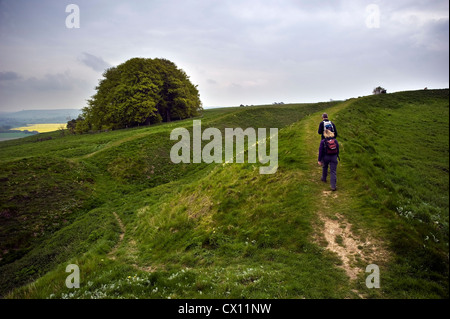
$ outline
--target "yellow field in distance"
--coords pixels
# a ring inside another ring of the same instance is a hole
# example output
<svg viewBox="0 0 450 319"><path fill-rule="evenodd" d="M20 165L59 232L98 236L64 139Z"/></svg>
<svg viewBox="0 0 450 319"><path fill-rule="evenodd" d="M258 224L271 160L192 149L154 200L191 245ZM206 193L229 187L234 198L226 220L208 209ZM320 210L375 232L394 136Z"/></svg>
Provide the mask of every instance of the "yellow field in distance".
<svg viewBox="0 0 450 319"><path fill-rule="evenodd" d="M67 123L49 123L47 124L28 124L27 126L14 128L10 129L12 130L18 130L22 131L27 130L31 132L32 131L36 131L40 133L50 132L52 131L56 131L62 128L66 130Z"/></svg>

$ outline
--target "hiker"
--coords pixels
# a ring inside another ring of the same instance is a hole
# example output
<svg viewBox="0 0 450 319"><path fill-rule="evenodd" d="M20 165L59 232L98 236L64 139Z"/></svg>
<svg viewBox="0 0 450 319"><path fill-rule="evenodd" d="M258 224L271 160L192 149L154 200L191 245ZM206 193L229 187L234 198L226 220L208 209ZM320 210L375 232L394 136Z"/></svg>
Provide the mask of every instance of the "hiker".
<svg viewBox="0 0 450 319"><path fill-rule="evenodd" d="M327 129L325 129L323 134L325 138L321 140L319 150L318 164L322 167L322 176L321 181L327 183L328 167L330 167L330 183L332 191L336 191L336 171L338 162L339 152L339 146L338 141L334 138L335 134L331 131Z"/></svg>
<svg viewBox="0 0 450 319"><path fill-rule="evenodd" d="M323 113L322 116L322 121L319 125L318 134L321 134L322 138L322 141L325 137L324 136L324 130L327 129L334 133L334 137L337 138L338 135L336 127L334 123L328 119L328 115L327 113Z"/></svg>

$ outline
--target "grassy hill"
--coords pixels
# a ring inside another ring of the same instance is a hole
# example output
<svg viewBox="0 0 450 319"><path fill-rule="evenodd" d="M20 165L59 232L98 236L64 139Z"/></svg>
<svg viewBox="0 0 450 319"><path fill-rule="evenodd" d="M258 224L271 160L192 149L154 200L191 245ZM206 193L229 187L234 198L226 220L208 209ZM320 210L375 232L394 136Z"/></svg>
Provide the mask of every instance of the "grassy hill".
<svg viewBox="0 0 450 319"><path fill-rule="evenodd" d="M340 102L262 106L205 110L201 118L202 128L215 127L223 131L228 127L279 128L279 167L276 174L260 175L257 164L172 164L169 155L174 141L169 141L170 132L176 127L192 128L192 119L152 126L94 134L62 136L58 133L48 133L0 143L0 295L5 298L372 298L448 298L448 235L449 99L448 90L427 90L372 96ZM318 123L325 110L338 127L342 152L338 172L338 192L329 192L329 186L320 182L320 169L317 165ZM76 264L80 267L81 285L80 289L68 289L65 285L67 264ZM365 267L375 263L380 269L381 288L367 289Z"/></svg>

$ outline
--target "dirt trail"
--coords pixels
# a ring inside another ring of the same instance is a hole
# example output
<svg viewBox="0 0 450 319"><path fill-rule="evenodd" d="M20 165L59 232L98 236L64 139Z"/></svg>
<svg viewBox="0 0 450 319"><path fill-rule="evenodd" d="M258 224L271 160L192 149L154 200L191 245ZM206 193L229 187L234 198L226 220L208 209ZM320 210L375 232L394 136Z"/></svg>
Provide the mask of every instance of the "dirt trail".
<svg viewBox="0 0 450 319"><path fill-rule="evenodd" d="M125 245L128 245L127 253L124 258L132 261L131 264L136 269L147 272L154 272L155 268L151 266L139 266L136 262L136 257L135 255L137 250L136 247L136 240L131 240ZM112 260L117 260L117 251L120 246L123 242L126 231L126 229L122 221L117 213L113 211L113 214L117 221L120 227L121 231L118 242L108 254L108 258Z"/></svg>
<svg viewBox="0 0 450 319"><path fill-rule="evenodd" d="M118 242L108 254L108 258L115 260L116 258L116 253L119 247L123 240L125 233L125 227L122 221L116 212L112 212L115 217L120 227L121 231L121 232L119 236L119 240Z"/></svg>
<svg viewBox="0 0 450 319"><path fill-rule="evenodd" d="M360 272L364 271L363 267L360 266L361 263L366 265L370 264L371 255L366 247L372 246L371 242L362 240L352 232L352 225L346 221L342 215L336 214L337 220L322 216L320 218L323 223L323 235L327 243L326 249L338 255L342 262L341 268L344 269L347 275L351 280L355 280Z"/></svg>
<svg viewBox="0 0 450 319"><path fill-rule="evenodd" d="M342 212L348 207L352 199L348 195L345 190L339 189L339 175L342 174L342 164L338 164L338 180L337 191L331 191L329 182L325 184L320 181L321 175L321 169L317 164L317 159L311 165L311 182L319 186L323 189L319 194L317 199L318 207L318 223L315 238L315 242L337 255L343 263L340 266L346 273L350 280L356 280L359 274L365 272L365 267L377 260L384 260L388 257L388 253L383 247L382 242L371 237L369 233L365 231L359 233L364 234L364 238L355 234L354 227L347 219ZM317 128L320 121L320 113L315 117L307 120L305 124L308 148L312 158L317 158L318 147L320 140L317 133ZM348 107L353 101L347 101L331 108L327 110L331 120L333 120L336 113L344 108ZM341 149L343 149L343 143L341 143Z"/></svg>
<svg viewBox="0 0 450 319"><path fill-rule="evenodd" d="M318 216L322 224L322 228L319 231L326 241L326 248L337 255L343 261L340 267L344 269L347 275L351 280L355 280L360 272L364 270L359 266L361 262L370 260L366 246L371 242L363 241L360 237L355 235L352 230L352 224L348 222L344 216L338 212L339 208L333 205L339 197L338 192L327 191L323 191L320 197L320 203L321 211L318 212Z"/></svg>

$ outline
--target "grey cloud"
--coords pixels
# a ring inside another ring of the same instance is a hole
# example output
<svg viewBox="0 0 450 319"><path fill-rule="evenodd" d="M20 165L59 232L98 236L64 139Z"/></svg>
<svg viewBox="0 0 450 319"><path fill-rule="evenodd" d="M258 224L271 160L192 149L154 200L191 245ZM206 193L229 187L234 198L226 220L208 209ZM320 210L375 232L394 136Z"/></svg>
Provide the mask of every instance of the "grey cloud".
<svg viewBox="0 0 450 319"><path fill-rule="evenodd" d="M167 58L186 71L194 83L198 83L203 105L223 105L255 104L274 101L297 102L335 99L370 94L374 86L382 84L388 91L413 89L417 87L448 87L448 0L387 0L365 1L347 0L325 1L291 0L276 1L254 0L191 0L137 1L77 0L81 13L81 29L65 29L65 4L57 4L51 0L41 0L38 5L33 2L0 1L0 71L0 95L4 104L6 93L14 101L26 98L42 103L67 94L67 101L74 96L78 104L91 95L101 72L132 57ZM381 16L379 29L366 27L367 4L378 4ZM81 90L82 84L80 78L88 88Z"/></svg>
<svg viewBox="0 0 450 319"><path fill-rule="evenodd" d="M72 76L68 70L62 73L48 73L39 77L32 76L28 77L12 72L4 76L6 72L2 72L1 78L16 79L14 80L6 80L0 81L0 96L2 97L0 105L0 110L13 110L18 108L22 109L47 108L60 108L65 107L72 108L79 108L84 106L84 102L91 88L85 80Z"/></svg>
<svg viewBox="0 0 450 319"><path fill-rule="evenodd" d="M77 87L81 87L85 86L85 82L86 81L72 77L69 71L63 72L65 73L46 74L42 77L34 77L34 76L26 78L19 74L14 72L0 72L0 80L1 82L0 89L4 90L8 90L9 93L14 92L22 92L43 91L41 92L64 91L71 90Z"/></svg>
<svg viewBox="0 0 450 319"><path fill-rule="evenodd" d="M433 20L424 25L423 30L420 35L418 41L422 44L429 49L434 50L444 51L448 52L449 47L449 43L441 40L449 38L449 18L441 18L443 19Z"/></svg>
<svg viewBox="0 0 450 319"><path fill-rule="evenodd" d="M32 77L25 80L23 84L27 86L32 89L42 90L46 91L65 90L69 90L73 87L75 83L68 73L58 73L56 74L47 74L41 78Z"/></svg>
<svg viewBox="0 0 450 319"><path fill-rule="evenodd" d="M21 76L15 72L7 71L9 72L0 72L0 81L12 81L16 80L21 79Z"/></svg>
<svg viewBox="0 0 450 319"><path fill-rule="evenodd" d="M79 59L81 62L95 71L100 72L102 72L111 67L111 65L105 61L100 57L95 56L84 51L82 55Z"/></svg>

